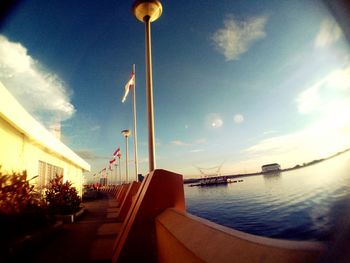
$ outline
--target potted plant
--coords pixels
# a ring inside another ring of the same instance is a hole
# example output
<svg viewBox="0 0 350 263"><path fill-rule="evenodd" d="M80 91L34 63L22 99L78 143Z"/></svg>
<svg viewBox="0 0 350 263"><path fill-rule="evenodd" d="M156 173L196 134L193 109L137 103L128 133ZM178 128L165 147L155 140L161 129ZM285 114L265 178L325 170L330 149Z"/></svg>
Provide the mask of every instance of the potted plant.
<svg viewBox="0 0 350 263"><path fill-rule="evenodd" d="M61 220L67 221L62 216L68 216L68 221L73 222L75 214L82 210L81 203L81 199L79 196L75 187L72 187L72 183L68 181L63 182L63 175L56 175L49 183L47 190L45 192L45 199L49 210L51 214L58 215Z"/></svg>

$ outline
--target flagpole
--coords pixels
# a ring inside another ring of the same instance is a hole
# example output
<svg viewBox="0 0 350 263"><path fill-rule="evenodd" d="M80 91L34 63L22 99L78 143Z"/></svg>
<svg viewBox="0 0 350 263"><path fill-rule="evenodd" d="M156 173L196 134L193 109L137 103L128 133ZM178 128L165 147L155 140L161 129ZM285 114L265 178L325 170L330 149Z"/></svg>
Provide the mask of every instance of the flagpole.
<svg viewBox="0 0 350 263"><path fill-rule="evenodd" d="M122 177L121 172L121 162L120 164L121 160L120 162L120 157L118 154L119 166L119 176L120 182L119 180L120 184L122 184L122 180L121 175Z"/></svg>
<svg viewBox="0 0 350 263"><path fill-rule="evenodd" d="M114 165L112 164L111 168L112 168L111 172L111 176L112 180L111 178L112 182L112 185L116 184L115 183L115 172L113 168Z"/></svg>
<svg viewBox="0 0 350 263"><path fill-rule="evenodd" d="M136 109L136 81L135 68L135 64L133 64L133 67L132 72L134 76L133 96L133 104L134 130L134 157L135 167L135 171L136 183L138 180L138 163L137 144L137 134Z"/></svg>

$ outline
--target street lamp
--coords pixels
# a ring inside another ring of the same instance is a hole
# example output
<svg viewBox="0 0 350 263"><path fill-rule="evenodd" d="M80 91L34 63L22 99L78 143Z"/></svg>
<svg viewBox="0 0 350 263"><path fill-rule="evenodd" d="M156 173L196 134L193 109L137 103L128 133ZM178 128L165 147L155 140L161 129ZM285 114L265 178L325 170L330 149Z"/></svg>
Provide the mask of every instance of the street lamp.
<svg viewBox="0 0 350 263"><path fill-rule="evenodd" d="M127 183L129 181L128 168L128 138L130 135L130 130L122 130L122 132L121 132L124 137L125 137L126 143L126 179Z"/></svg>
<svg viewBox="0 0 350 263"><path fill-rule="evenodd" d="M162 6L159 0L138 0L134 2L132 7L132 11L136 18L141 21L145 23L146 61L146 90L147 102L148 124L148 137L149 165L149 173L155 169L155 153L154 130L154 125L153 102L153 94L152 71L151 42L151 23L160 17L162 13Z"/></svg>

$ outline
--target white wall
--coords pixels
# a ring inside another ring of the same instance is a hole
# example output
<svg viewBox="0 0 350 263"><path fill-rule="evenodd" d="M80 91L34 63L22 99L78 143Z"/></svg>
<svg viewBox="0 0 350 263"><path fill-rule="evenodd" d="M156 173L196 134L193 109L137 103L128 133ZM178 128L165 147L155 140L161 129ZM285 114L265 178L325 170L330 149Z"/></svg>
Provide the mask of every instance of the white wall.
<svg viewBox="0 0 350 263"><path fill-rule="evenodd" d="M24 110L0 82L0 163L3 172L20 171L27 170L28 175L28 179L38 175L39 171L39 160L64 169L64 180L68 180L72 182L81 195L83 179L82 176L83 171L89 171L91 166L87 163L49 132ZM36 178L30 182L34 184L38 184L40 178Z"/></svg>

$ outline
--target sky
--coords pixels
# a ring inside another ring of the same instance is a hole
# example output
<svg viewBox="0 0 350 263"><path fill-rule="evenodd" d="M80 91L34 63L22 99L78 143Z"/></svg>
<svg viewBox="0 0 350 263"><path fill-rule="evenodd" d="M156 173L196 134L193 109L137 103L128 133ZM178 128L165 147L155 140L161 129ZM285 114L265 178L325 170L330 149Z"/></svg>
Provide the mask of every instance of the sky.
<svg viewBox="0 0 350 263"><path fill-rule="evenodd" d="M185 178L198 177L215 173L230 174L260 171L262 165L277 162L284 168L325 157L350 147L350 59L349 46L340 28L326 8L318 1L243 1L188 1L162 1L163 15L152 24L152 45L156 155L156 167L183 174ZM147 117L146 110L144 25L131 14L132 1L104 1L26 0L19 3L0 25L0 80L25 108L49 130L60 124L62 141L91 165L91 172L84 175L87 180L94 179L93 175L108 165L114 151L120 146L123 175L125 168L125 141L120 131L133 128L131 93L125 103L120 103L131 72L132 64L136 64L136 86L139 169L143 175L148 173ZM133 154L133 135L129 139L129 163L130 177L134 175Z"/></svg>

